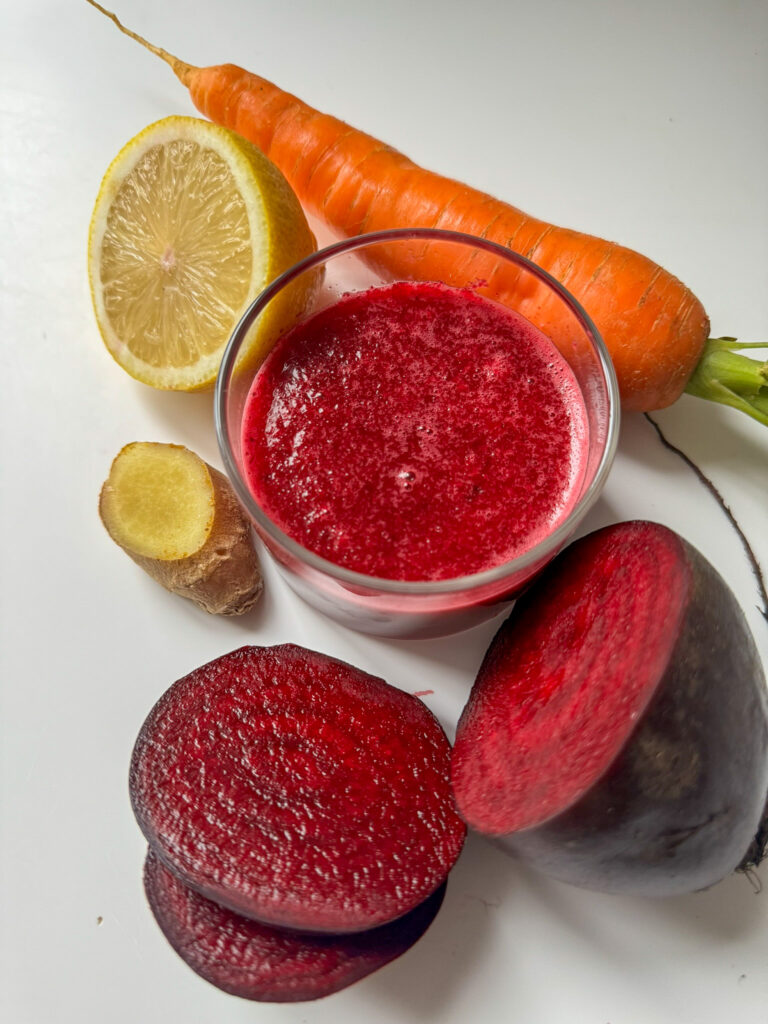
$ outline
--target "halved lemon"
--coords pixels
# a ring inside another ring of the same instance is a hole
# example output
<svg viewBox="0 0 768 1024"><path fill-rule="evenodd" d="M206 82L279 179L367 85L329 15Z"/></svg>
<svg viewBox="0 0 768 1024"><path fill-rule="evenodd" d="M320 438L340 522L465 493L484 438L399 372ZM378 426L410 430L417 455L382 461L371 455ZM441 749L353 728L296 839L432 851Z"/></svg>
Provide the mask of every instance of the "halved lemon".
<svg viewBox="0 0 768 1024"><path fill-rule="evenodd" d="M98 326L110 354L133 377L156 388L192 391L212 387L228 339L247 305L276 277L315 249L315 241L297 198L279 170L255 146L229 130L197 118L173 116L152 124L127 143L106 171L95 205L90 228L88 262L91 291ZM274 318L289 315L285 305L272 304L251 331L242 361L257 365L280 332Z"/></svg>

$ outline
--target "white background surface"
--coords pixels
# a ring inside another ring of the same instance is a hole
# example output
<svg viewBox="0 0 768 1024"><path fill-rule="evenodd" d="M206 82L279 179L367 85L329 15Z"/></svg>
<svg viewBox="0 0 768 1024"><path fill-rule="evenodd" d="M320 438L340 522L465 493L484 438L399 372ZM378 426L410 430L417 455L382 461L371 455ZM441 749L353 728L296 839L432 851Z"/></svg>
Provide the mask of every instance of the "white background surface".
<svg viewBox="0 0 768 1024"><path fill-rule="evenodd" d="M7 1024L152 1024L469 1022L540 1024L754 1024L768 1021L768 891L756 896L746 878L732 878L704 894L657 903L589 894L538 878L477 838L468 841L436 923L412 953L353 988L319 1003L282 1006L253 1005L218 992L186 969L162 938L145 905L140 883L143 843L130 814L125 777L133 739L152 704L174 678L242 643L298 642L346 659L409 690L434 689L427 702L451 730L495 624L442 642L384 642L349 633L301 605L266 564L267 594L259 607L241 621L216 620L161 590L112 545L97 520L96 497L114 454L132 439L184 442L218 466L209 397L155 393L127 378L105 353L91 314L85 268L87 225L101 176L118 149L145 124L171 113L194 113L185 92L166 68L79 0L2 0L0 34L2 348L0 586L2 760L0 1014ZM552 221L610 237L645 252L683 278L705 302L714 333L768 339L768 7L764 0L572 0L440 2L209 0L113 0L126 23L192 63L234 62L265 75L314 104L395 145L426 166L469 182ZM703 550L737 592L768 664L768 628L756 609L757 591L738 541L710 497L680 460L662 449L647 422L627 416L614 473L585 530L618 519L645 517L668 523ZM738 415L687 397L657 417L664 430L717 482L767 568L768 431Z"/></svg>

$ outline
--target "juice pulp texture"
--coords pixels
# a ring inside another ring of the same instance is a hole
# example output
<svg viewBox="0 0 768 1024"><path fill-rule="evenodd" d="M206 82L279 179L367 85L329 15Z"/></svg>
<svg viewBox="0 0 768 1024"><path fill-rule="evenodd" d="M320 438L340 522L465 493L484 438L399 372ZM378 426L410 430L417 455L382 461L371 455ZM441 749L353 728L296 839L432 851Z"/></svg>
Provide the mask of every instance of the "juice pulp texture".
<svg viewBox="0 0 768 1024"><path fill-rule="evenodd" d="M490 569L518 556L545 537L572 511L585 470L588 436L586 409L574 374L552 343L524 318L475 293L438 284L401 282L344 297L282 336L256 376L246 404L242 438L246 481L259 505L276 525L306 548L340 566L379 578L426 581L454 578Z"/></svg>

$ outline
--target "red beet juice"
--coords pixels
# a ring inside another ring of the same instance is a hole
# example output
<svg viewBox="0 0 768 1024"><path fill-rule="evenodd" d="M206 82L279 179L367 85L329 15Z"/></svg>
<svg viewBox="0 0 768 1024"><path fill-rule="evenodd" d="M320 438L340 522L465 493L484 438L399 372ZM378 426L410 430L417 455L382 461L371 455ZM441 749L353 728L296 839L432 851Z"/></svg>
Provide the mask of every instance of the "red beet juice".
<svg viewBox="0 0 768 1024"><path fill-rule="evenodd" d="M257 502L276 525L304 547L338 565L370 576L404 581L453 579L496 567L524 553L558 526L576 504L587 461L588 431L586 409L574 374L552 343L523 317L471 291L437 284L402 282L348 295L283 335L255 378L243 418L243 452L247 482Z"/></svg>

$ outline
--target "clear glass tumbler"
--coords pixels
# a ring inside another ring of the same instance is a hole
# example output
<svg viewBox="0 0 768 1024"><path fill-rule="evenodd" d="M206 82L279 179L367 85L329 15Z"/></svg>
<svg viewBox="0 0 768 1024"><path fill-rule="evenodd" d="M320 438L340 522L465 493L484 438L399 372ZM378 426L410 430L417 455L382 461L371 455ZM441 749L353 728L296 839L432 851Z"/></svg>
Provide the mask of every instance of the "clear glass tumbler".
<svg viewBox="0 0 768 1024"><path fill-rule="evenodd" d="M426 229L400 229L353 237L319 251L285 272L251 304L232 336L221 365L215 392L216 431L226 472L253 525L293 590L311 605L347 627L370 634L393 637L433 637L458 632L496 615L563 547L601 491L612 463L618 435L619 405L616 377L603 341L583 308L553 277L523 257L495 243L456 232ZM256 370L243 357L251 331L278 321L285 331L348 294L397 281L429 280L470 289L515 310L551 338L572 369L582 393L588 420L587 464L578 497L569 515L547 536L515 559L487 570L459 578L434 581L401 581L367 576L332 563L300 545L277 526L257 503L246 482L241 441L244 408Z"/></svg>

